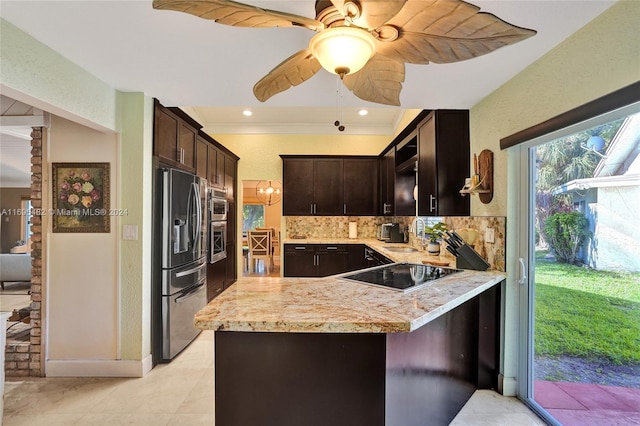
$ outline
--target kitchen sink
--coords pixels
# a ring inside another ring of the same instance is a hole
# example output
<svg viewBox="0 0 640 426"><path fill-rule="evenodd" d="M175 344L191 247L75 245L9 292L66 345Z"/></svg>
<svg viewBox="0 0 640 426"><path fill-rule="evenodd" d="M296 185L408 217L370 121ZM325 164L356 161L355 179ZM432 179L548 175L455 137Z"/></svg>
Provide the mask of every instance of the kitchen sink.
<svg viewBox="0 0 640 426"><path fill-rule="evenodd" d="M385 247L384 249L388 251L402 253L411 253L416 252L419 250L412 247Z"/></svg>

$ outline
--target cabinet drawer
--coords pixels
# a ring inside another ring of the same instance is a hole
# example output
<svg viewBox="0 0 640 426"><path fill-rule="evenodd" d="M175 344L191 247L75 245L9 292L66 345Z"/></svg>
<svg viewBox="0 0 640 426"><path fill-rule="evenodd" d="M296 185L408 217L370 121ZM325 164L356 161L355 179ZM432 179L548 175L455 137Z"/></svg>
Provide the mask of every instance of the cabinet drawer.
<svg viewBox="0 0 640 426"><path fill-rule="evenodd" d="M284 249L285 253L307 252L312 252L316 249L313 245L301 244L284 244Z"/></svg>
<svg viewBox="0 0 640 426"><path fill-rule="evenodd" d="M321 252L337 252L344 253L348 252L348 245L340 244L329 244L325 245L317 245L316 247L316 251Z"/></svg>

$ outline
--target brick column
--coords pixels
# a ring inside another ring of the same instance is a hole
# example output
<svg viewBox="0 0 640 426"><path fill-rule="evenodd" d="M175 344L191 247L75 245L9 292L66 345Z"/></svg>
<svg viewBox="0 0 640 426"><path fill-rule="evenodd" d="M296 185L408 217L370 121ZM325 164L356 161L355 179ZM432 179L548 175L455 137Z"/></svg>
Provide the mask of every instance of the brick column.
<svg viewBox="0 0 640 426"><path fill-rule="evenodd" d="M31 310L31 324L29 356L29 376L44 376L41 352L42 310L42 284L42 215L31 215L32 247ZM31 135L31 205L35 211L43 209L42 196L42 127L33 128Z"/></svg>

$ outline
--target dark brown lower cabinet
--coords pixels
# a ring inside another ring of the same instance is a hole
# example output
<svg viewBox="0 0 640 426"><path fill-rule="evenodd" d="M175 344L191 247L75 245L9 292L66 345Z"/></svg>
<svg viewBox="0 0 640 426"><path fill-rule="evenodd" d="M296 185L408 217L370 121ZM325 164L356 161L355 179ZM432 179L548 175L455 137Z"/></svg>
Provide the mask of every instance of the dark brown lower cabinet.
<svg viewBox="0 0 640 426"><path fill-rule="evenodd" d="M347 245L301 244L284 244L284 277L323 277L343 273L349 271L349 254Z"/></svg>
<svg viewBox="0 0 640 426"><path fill-rule="evenodd" d="M222 292L224 288L224 283L226 275L226 264L225 260L221 260L214 263L207 263L207 302L211 301L214 298Z"/></svg>
<svg viewBox="0 0 640 426"><path fill-rule="evenodd" d="M259 425L264 426L351 426L356 425L379 426L401 426L448 425L477 389L491 389L497 386L499 359L500 285L497 285L410 333L288 333L215 331L215 423L227 426Z"/></svg>
<svg viewBox="0 0 640 426"><path fill-rule="evenodd" d="M394 262L363 244L318 245L312 244L284 244L284 277L324 277L381 265Z"/></svg>

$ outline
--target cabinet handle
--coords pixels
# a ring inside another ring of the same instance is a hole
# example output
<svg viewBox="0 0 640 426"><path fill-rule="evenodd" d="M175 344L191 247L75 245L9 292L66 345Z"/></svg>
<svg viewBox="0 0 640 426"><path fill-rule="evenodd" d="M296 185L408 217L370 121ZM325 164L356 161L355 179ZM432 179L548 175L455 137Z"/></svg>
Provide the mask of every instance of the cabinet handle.
<svg viewBox="0 0 640 426"><path fill-rule="evenodd" d="M310 204L310 214L314 214L314 204Z"/></svg>
<svg viewBox="0 0 640 426"><path fill-rule="evenodd" d="M318 256L316 255L314 255L314 261L313 266L318 266Z"/></svg>
<svg viewBox="0 0 640 426"><path fill-rule="evenodd" d="M430 212L435 212L436 208L436 197L430 194Z"/></svg>
<svg viewBox="0 0 640 426"><path fill-rule="evenodd" d="M297 246L296 245L295 250L304 250L307 248L303 246Z"/></svg>
<svg viewBox="0 0 640 426"><path fill-rule="evenodd" d="M326 249L329 250L336 250L339 248L335 246L327 246Z"/></svg>
<svg viewBox="0 0 640 426"><path fill-rule="evenodd" d="M343 204L343 214L346 215L347 213L347 205L345 204Z"/></svg>

